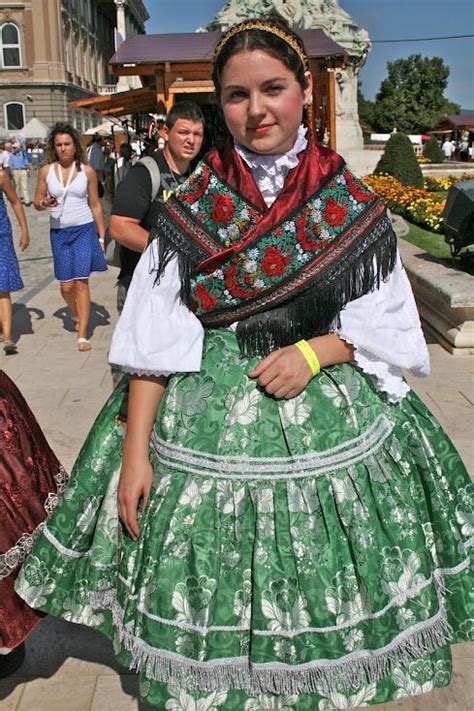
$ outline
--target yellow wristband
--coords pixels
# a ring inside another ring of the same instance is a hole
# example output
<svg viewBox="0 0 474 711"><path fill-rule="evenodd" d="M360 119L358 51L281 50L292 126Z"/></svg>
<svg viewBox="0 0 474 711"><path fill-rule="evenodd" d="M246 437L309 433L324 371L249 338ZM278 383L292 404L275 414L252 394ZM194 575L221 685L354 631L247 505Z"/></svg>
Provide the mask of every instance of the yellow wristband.
<svg viewBox="0 0 474 711"><path fill-rule="evenodd" d="M301 340L294 344L302 354L307 362L311 370L313 377L317 375L320 371L320 364L318 359L314 351L306 340Z"/></svg>

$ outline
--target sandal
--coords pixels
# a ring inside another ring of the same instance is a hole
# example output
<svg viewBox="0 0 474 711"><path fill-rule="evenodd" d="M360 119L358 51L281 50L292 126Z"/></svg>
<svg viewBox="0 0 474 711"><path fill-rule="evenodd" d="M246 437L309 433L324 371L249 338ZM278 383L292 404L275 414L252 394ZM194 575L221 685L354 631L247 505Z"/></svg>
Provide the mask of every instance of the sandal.
<svg viewBox="0 0 474 711"><path fill-rule="evenodd" d="M86 352L91 350L92 346L89 340L85 338L81 337L79 337L77 343L78 341L78 350L81 352Z"/></svg>
<svg viewBox="0 0 474 711"><path fill-rule="evenodd" d="M3 348L6 356L7 355L12 355L17 353L17 347L16 345L13 341L9 340L5 340L3 343Z"/></svg>

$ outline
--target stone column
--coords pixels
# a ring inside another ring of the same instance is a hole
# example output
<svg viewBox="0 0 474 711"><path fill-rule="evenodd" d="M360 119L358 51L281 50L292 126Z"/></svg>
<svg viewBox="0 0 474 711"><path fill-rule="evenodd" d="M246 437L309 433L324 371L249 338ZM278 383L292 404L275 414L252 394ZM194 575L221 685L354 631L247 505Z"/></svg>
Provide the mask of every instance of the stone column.
<svg viewBox="0 0 474 711"><path fill-rule="evenodd" d="M117 17L116 26L117 32L119 36L119 44L127 37L125 10L126 0L114 0L115 4L117 8Z"/></svg>

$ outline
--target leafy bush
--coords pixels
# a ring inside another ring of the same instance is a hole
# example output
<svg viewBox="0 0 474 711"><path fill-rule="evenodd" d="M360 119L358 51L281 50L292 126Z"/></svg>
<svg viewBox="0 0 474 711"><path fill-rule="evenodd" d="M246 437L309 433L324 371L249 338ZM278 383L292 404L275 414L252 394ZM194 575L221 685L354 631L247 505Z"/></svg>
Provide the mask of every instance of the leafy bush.
<svg viewBox="0 0 474 711"><path fill-rule="evenodd" d="M424 147L423 152L424 157L428 159L432 163L442 163L444 158L442 151L435 137L433 135L427 142Z"/></svg>
<svg viewBox="0 0 474 711"><path fill-rule="evenodd" d="M419 166L410 140L407 135L400 133L395 133L390 136L383 155L379 161L375 169L374 174L387 174L393 176L402 184L419 188L423 188L423 176Z"/></svg>

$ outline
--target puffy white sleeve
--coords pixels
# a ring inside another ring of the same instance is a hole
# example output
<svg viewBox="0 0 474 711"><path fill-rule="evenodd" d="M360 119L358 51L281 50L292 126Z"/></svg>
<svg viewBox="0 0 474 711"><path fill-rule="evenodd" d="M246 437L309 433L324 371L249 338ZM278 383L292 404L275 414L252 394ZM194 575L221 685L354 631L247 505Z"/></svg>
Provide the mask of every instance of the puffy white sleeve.
<svg viewBox="0 0 474 711"><path fill-rule="evenodd" d="M196 372L200 370L201 364L204 330L199 320L182 302L179 295L180 285L177 258L170 261L158 285L154 284L156 273L151 270L151 265L158 263L158 247L156 239L148 247L142 255L135 271L127 296L124 308L114 332L109 353L109 362L119 366L126 372L139 375L167 376L179 372Z"/></svg>
<svg viewBox="0 0 474 711"><path fill-rule="evenodd" d="M413 294L399 255L395 267L388 280L381 283L379 288L349 303L340 314L340 327L333 329L342 338L354 346L354 361L363 371L372 376L378 389L387 393L390 402L399 402L410 389L403 377L402 369L407 369L417 376L427 376L429 372L429 356Z"/></svg>

